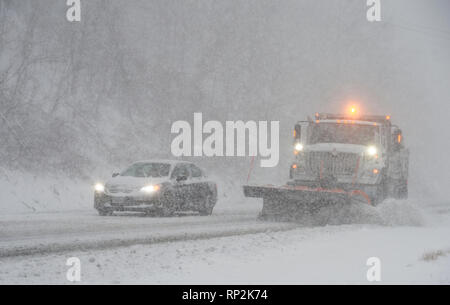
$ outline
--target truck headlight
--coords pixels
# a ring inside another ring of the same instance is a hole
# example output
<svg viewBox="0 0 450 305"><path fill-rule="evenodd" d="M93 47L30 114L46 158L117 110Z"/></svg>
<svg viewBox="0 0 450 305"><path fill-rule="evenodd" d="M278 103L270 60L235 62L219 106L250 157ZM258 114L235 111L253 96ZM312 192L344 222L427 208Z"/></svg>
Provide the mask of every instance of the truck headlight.
<svg viewBox="0 0 450 305"><path fill-rule="evenodd" d="M372 157L377 155L377 148L374 146L369 146L366 151L367 155Z"/></svg>
<svg viewBox="0 0 450 305"><path fill-rule="evenodd" d="M303 147L304 148L302 144L300 143L296 143L294 147L297 152L303 151Z"/></svg>
<svg viewBox="0 0 450 305"><path fill-rule="evenodd" d="M140 191L146 193L152 193L157 192L160 188L160 186L158 185L150 185L142 187Z"/></svg>
<svg viewBox="0 0 450 305"><path fill-rule="evenodd" d="M105 191L105 187L103 183L98 183L96 184L95 184L94 188L96 192L101 193L103 193Z"/></svg>

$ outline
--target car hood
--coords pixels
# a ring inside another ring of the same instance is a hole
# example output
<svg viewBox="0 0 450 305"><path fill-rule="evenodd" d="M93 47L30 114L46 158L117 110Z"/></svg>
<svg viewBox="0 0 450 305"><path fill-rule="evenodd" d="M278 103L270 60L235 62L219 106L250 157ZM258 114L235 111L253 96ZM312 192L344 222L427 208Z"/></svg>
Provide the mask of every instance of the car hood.
<svg viewBox="0 0 450 305"><path fill-rule="evenodd" d="M351 153L360 154L364 153L367 149L367 146L363 145L350 144L334 143L317 143L319 144L306 145L305 148L305 152L313 151L328 152L336 151L337 152Z"/></svg>
<svg viewBox="0 0 450 305"><path fill-rule="evenodd" d="M121 176L117 176L107 181L106 185L107 187L116 186L134 188L139 187L143 187L147 185L153 184L161 184L165 182L169 181L169 177L137 177Z"/></svg>

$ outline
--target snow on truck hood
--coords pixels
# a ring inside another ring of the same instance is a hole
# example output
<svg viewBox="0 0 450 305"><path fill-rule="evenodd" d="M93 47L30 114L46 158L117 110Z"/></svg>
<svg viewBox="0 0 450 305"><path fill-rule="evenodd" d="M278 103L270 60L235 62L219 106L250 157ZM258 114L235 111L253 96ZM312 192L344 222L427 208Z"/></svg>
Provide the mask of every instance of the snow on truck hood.
<svg viewBox="0 0 450 305"><path fill-rule="evenodd" d="M169 177L140 177L122 176L118 176L108 180L106 184L108 186L116 186L137 187L141 187L152 184L152 185L156 184L160 184L169 180Z"/></svg>
<svg viewBox="0 0 450 305"><path fill-rule="evenodd" d="M352 144L332 143L319 143L315 144L310 144L305 146L305 152L314 151L318 151L327 152L335 150L338 152L350 153L354 153L358 154L363 153L367 150L367 146L363 145Z"/></svg>

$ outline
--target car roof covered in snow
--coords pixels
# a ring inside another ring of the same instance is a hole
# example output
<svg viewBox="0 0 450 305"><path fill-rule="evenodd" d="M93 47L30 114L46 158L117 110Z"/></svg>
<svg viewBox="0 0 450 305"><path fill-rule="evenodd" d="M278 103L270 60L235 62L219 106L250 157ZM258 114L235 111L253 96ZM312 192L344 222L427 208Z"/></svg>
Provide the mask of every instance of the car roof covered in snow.
<svg viewBox="0 0 450 305"><path fill-rule="evenodd" d="M194 164L191 162L180 160L162 159L149 159L147 160L141 160L133 162L133 164L140 163L163 163L172 165L181 164Z"/></svg>

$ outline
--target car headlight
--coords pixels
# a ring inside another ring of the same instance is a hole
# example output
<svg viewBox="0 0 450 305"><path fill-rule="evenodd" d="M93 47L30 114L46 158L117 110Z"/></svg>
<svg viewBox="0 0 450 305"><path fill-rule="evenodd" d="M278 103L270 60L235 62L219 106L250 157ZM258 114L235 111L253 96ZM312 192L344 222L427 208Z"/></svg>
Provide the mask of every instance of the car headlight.
<svg viewBox="0 0 450 305"><path fill-rule="evenodd" d="M149 193L153 193L158 191L160 188L160 186L158 185L147 185L149 186L145 186L140 189L141 192Z"/></svg>
<svg viewBox="0 0 450 305"><path fill-rule="evenodd" d="M297 152L298 152L302 151L304 147L303 146L301 143L296 143L294 147Z"/></svg>
<svg viewBox="0 0 450 305"><path fill-rule="evenodd" d="M377 155L377 148L374 146L369 146L366 151L367 155L372 157Z"/></svg>
<svg viewBox="0 0 450 305"><path fill-rule="evenodd" d="M105 191L105 187L103 183L99 183L95 184L94 188L96 192L103 193Z"/></svg>

